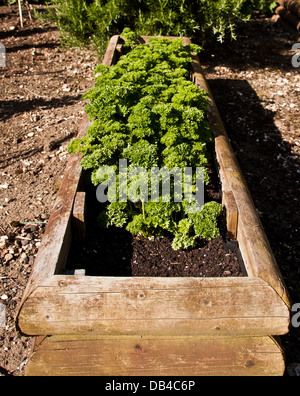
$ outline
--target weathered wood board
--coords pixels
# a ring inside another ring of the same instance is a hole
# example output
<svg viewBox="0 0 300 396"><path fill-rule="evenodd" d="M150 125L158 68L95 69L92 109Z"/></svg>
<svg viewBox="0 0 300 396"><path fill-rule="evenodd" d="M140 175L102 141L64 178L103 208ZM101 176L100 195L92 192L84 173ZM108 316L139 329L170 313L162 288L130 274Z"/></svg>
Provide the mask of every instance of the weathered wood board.
<svg viewBox="0 0 300 396"><path fill-rule="evenodd" d="M269 376L284 375L284 360L281 348L273 338L269 337L186 337L166 337L128 336L124 337L74 336L53 336L43 340L37 348L27 367L26 375L31 376L152 376Z"/></svg>
<svg viewBox="0 0 300 396"><path fill-rule="evenodd" d="M84 192L77 192L75 196L75 201L74 199L72 222L73 220L72 228L73 226L73 236L76 241L82 241L85 239L86 235L86 193Z"/></svg>
<svg viewBox="0 0 300 396"><path fill-rule="evenodd" d="M287 333L289 325L289 311L280 298L268 284L257 278L139 278L117 278L55 276L34 290L23 309L19 324L25 333L38 335L89 334L114 335L134 335L138 334L149 335L212 335L216 336L233 335L268 335L272 332L277 335Z"/></svg>

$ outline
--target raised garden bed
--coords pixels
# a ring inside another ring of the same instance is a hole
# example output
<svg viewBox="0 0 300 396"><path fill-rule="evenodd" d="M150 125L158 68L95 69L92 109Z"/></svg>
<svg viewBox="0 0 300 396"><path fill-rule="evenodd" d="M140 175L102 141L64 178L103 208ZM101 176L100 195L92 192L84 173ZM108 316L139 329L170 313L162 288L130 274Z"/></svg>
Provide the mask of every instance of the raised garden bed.
<svg viewBox="0 0 300 396"><path fill-rule="evenodd" d="M231 237L236 239L244 266L245 276L217 277L174 276L170 277L130 276L96 276L64 275L72 239L85 233L84 220L84 192L79 153L70 157L59 193L40 247L31 276L22 300L18 316L18 325L23 333L38 337L33 355L27 366L26 375L265 375L282 375L285 367L282 349L275 337L288 332L290 320L289 297L245 182L235 158L218 112L200 67L198 58L193 56L191 80L210 94L209 119L214 134L219 176L222 183L222 200L227 212L227 227ZM114 36L110 42L103 63L109 66L118 60L122 44L120 36ZM84 135L90 124L86 119L80 127L80 136ZM190 43L189 39L184 38L185 43Z"/></svg>

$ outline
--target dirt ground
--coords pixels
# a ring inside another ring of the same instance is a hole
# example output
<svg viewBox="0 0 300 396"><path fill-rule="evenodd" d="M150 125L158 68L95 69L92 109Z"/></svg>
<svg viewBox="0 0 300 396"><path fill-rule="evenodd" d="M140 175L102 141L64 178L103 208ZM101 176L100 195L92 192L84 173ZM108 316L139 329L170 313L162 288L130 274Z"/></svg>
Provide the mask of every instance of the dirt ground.
<svg viewBox="0 0 300 396"><path fill-rule="evenodd" d="M82 94L93 85L93 70L98 61L96 54L83 48L62 49L59 40L59 35L54 26L44 24L36 20L31 23L26 12L24 28L19 28L17 12L10 13L8 7L0 7L0 42L6 46L6 68L0 68L0 135L0 236L1 259L0 274L0 303L5 306L6 314L5 327L0 328L0 373L17 376L23 375L28 356L32 346L32 340L19 334L15 327L15 315L17 306L27 282L43 232L61 182L67 157L66 148L69 142L78 132L77 128L84 112L85 103L81 99ZM17 224L29 222L33 224Z"/></svg>
<svg viewBox="0 0 300 396"><path fill-rule="evenodd" d="M64 49L60 46L58 33L54 25L46 25L36 20L30 21L26 13L24 29L19 28L17 10L12 13L4 5L0 10L0 43L6 46L6 68L0 68L0 146L0 371L0 375L23 376L32 346L32 339L20 334L15 325L15 314L30 273L56 194L59 188L67 157L66 148L70 140L76 135L78 125L83 115L85 104L80 97L93 83L93 70L98 61L94 52L81 48ZM238 40L224 45L209 44L201 56L203 67L237 157L245 176L274 253L294 303L300 303L300 209L299 205L300 157L300 115L299 106L300 84L300 69L292 66L292 46L298 39L297 35L279 23L266 18L259 18L238 28ZM281 339L286 354L287 375L295 375L300 364L300 331L292 327L290 333Z"/></svg>

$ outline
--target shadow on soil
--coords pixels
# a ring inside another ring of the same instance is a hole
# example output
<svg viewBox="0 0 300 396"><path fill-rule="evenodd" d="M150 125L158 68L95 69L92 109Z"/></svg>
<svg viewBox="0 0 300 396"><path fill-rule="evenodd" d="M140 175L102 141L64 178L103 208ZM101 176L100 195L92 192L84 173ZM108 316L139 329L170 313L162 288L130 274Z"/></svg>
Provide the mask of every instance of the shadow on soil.
<svg viewBox="0 0 300 396"><path fill-rule="evenodd" d="M58 42L56 43L45 43L35 44L37 43L31 44L24 44L21 46L8 47L6 50L6 53L11 53L26 50L34 48L35 49L44 49L42 48L52 49L61 48L61 46Z"/></svg>
<svg viewBox="0 0 300 396"><path fill-rule="evenodd" d="M300 272L300 242L299 179L300 159L292 153L288 143L284 142L279 131L273 121L274 113L265 109L262 105L260 99L246 80L215 79L208 81L238 161L242 169L277 261L285 281L293 303L300 302L300 286L298 281ZM286 354L287 363L299 361L299 343L300 337L298 329L292 328L290 333L281 338Z"/></svg>
<svg viewBox="0 0 300 396"><path fill-rule="evenodd" d="M228 66L239 71L259 68L274 67L279 70L286 71L291 70L292 44L297 42L297 34L287 30L279 23L274 23L268 19L264 20L257 20L255 19L247 23L240 23L236 30L237 40L226 40L223 44L209 39L200 55L200 61L204 60L205 64L209 60L212 65Z"/></svg>
<svg viewBox="0 0 300 396"><path fill-rule="evenodd" d="M37 34L38 34L50 31L55 31L58 29L55 27L51 26L47 26L44 28L33 28L23 29L8 31L0 31L0 40L1 40L12 37L32 37L32 35Z"/></svg>
<svg viewBox="0 0 300 396"><path fill-rule="evenodd" d="M96 194L96 188L90 182L90 175L88 172L84 177L85 188L84 189L87 193L86 214L87 234L84 241L76 241L76 237L72 242L68 259L65 270L65 274L72 273L77 269L85 269L88 276L116 276L124 277L128 276L132 276L131 266L132 248L132 238L130 233L124 229L113 227L107 228L104 233L100 227L97 219L99 215L105 208L104 204L99 203L95 198Z"/></svg>
<svg viewBox="0 0 300 396"><path fill-rule="evenodd" d="M4 153L4 155L0 155L0 165L0 169L4 169L8 166L20 161L20 157L21 158L24 160L28 158L30 158L36 154L42 152L43 150L43 146L41 146L41 147L28 150L26 150L19 152L15 155L10 157L9 160L6 157ZM6 165L1 165L3 163Z"/></svg>
<svg viewBox="0 0 300 396"><path fill-rule="evenodd" d="M67 95L61 98L54 98L50 100L43 98L28 99L24 100L20 99L14 100L5 100L1 102L0 107L0 121L6 121L11 117L17 114L30 112L38 108L49 109L53 109L65 106L72 105L76 103L81 99L81 95L71 96Z"/></svg>

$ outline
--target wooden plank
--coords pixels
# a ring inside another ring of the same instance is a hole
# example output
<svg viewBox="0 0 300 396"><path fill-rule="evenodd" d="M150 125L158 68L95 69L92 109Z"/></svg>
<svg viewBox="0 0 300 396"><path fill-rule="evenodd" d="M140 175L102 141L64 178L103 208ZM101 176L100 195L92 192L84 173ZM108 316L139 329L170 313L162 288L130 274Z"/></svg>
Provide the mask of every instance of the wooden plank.
<svg viewBox="0 0 300 396"><path fill-rule="evenodd" d="M18 324L23 333L31 335L64 334L141 335L212 335L216 336L227 335L278 335L288 333L289 321L289 310L272 288L260 279L252 278L130 278L55 276L47 280L34 291L23 305L19 317Z"/></svg>
<svg viewBox="0 0 300 396"><path fill-rule="evenodd" d="M279 4L287 10L294 14L295 15L299 18L300 18L300 3L299 1L291 0L278 0Z"/></svg>
<svg viewBox="0 0 300 396"><path fill-rule="evenodd" d="M72 219L73 231L74 239L77 241L82 241L85 239L86 235L86 223L85 219L86 215L86 193L84 192L77 192L75 196L74 204L73 209L73 215Z"/></svg>
<svg viewBox="0 0 300 396"><path fill-rule="evenodd" d="M107 49L103 59L102 64L105 65L110 66L116 62L117 54L118 51L117 50L120 40L120 36L119 35L115 35L113 36L112 36L107 47Z"/></svg>
<svg viewBox="0 0 300 396"><path fill-rule="evenodd" d="M234 241L237 237L238 217L238 211L236 203L233 195L232 192L224 191L223 194L223 205L225 206L226 210L226 215L227 233L227 237L230 239L234 239Z"/></svg>
<svg viewBox="0 0 300 396"><path fill-rule="evenodd" d="M274 339L267 337L191 337L151 337L131 336L123 337L75 336L54 336L44 340L36 349L26 368L25 376L166 376L282 376L285 368L282 350Z"/></svg>
<svg viewBox="0 0 300 396"><path fill-rule="evenodd" d="M220 170L221 180L227 184L223 187L223 191L232 191L238 210L238 222L237 239L242 249L241 251L247 272L249 276L259 277L267 282L279 295L288 306L291 306L290 298L274 256L265 233L249 191L248 187L241 170L237 162L219 113L213 98L211 91L203 74L198 57L193 55L192 69L193 71L193 79L198 87L206 91L209 95L208 117L215 139L215 146L217 158L220 166Z"/></svg>

